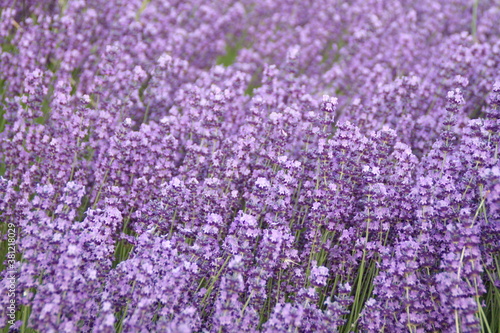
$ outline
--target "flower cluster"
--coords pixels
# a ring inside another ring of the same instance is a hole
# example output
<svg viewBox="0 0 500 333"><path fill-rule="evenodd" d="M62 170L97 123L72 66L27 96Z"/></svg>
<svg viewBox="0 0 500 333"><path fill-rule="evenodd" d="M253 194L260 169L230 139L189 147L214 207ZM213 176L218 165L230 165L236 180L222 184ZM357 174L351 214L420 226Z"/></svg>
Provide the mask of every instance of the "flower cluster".
<svg viewBox="0 0 500 333"><path fill-rule="evenodd" d="M0 329L29 332L500 332L500 35L500 11L495 0L409 0L297 1L168 1L146 0L24 1L0 0ZM11 226L16 226L15 265L6 264L12 247L7 241ZM15 294L10 292L12 267L16 268ZM15 303L15 321L6 311Z"/></svg>

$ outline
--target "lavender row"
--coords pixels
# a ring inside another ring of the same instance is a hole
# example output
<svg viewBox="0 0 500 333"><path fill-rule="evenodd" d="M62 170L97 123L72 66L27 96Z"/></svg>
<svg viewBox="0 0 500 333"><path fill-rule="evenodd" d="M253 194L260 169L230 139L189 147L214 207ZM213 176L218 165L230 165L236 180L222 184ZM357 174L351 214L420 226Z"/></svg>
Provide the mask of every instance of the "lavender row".
<svg viewBox="0 0 500 333"><path fill-rule="evenodd" d="M0 327L26 332L495 332L500 331L500 26L500 10L494 1L381 1L238 1L81 1L0 1L0 262ZM10 254L12 225L17 235L15 262ZM14 298L10 292L12 271L16 271Z"/></svg>

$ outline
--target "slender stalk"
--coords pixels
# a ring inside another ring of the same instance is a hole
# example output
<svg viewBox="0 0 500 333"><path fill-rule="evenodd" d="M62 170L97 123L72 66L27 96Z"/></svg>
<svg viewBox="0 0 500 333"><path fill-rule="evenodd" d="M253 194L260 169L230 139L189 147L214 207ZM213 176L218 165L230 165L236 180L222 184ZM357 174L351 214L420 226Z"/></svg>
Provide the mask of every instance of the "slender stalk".
<svg viewBox="0 0 500 333"><path fill-rule="evenodd" d="M478 10L479 0L474 0L473 7L472 19L471 26L472 35L474 40L474 42L478 42L477 33L477 22Z"/></svg>

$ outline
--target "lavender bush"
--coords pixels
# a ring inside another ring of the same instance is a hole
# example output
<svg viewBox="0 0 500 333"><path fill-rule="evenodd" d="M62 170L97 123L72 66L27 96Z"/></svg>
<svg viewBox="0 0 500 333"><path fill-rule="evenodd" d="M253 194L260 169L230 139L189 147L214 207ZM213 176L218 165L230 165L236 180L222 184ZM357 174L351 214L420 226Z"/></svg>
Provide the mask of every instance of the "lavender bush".
<svg viewBox="0 0 500 333"><path fill-rule="evenodd" d="M0 1L0 322L6 332L500 332L500 5L494 0L215 1L89 0Z"/></svg>

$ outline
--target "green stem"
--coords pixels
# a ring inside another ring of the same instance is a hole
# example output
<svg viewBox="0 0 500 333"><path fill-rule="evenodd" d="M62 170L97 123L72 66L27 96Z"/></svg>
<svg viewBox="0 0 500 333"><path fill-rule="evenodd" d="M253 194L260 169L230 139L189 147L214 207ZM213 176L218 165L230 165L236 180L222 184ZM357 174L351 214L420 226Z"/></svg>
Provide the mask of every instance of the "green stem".
<svg viewBox="0 0 500 333"><path fill-rule="evenodd" d="M474 0L473 7L472 19L471 28L473 38L476 43L478 42L477 33L477 22L478 8L479 0Z"/></svg>

